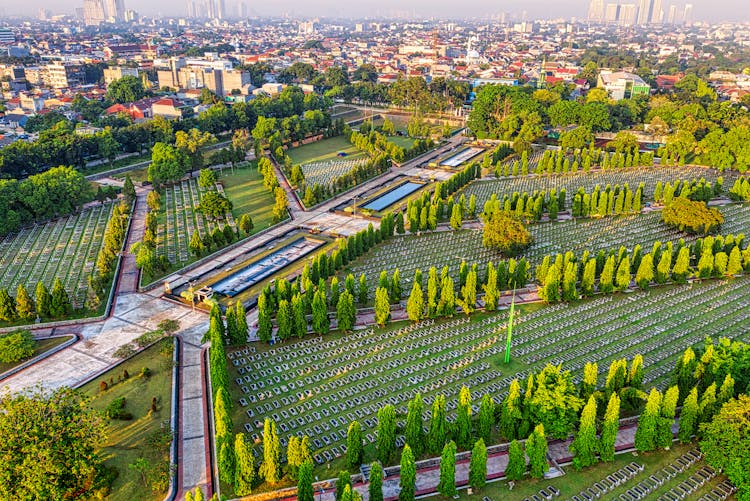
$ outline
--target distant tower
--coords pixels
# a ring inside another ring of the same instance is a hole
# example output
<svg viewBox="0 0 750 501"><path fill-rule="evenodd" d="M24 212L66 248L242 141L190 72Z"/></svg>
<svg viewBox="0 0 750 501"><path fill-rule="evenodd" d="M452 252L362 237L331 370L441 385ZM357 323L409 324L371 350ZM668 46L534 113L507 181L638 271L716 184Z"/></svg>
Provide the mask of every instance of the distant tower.
<svg viewBox="0 0 750 501"><path fill-rule="evenodd" d="M644 25L648 24L652 16L653 9L654 5L654 0L639 0L638 10L638 14L637 25Z"/></svg>
<svg viewBox="0 0 750 501"><path fill-rule="evenodd" d="M662 4L662 0L654 0L651 18L650 19L650 24L661 24L663 17Z"/></svg>
<svg viewBox="0 0 750 501"><path fill-rule="evenodd" d="M539 70L539 75L537 83L537 88L542 90L545 86L546 82L546 73L545 69L546 63L546 56L545 56L542 61Z"/></svg>
<svg viewBox="0 0 750 501"><path fill-rule="evenodd" d="M588 20L592 22L602 22L604 18L604 14L605 8L604 0L590 0L588 15Z"/></svg>
<svg viewBox="0 0 750 501"><path fill-rule="evenodd" d="M84 0L83 12L84 24L88 26L97 26L105 20L105 14L103 2L102 0Z"/></svg>
<svg viewBox="0 0 750 501"><path fill-rule="evenodd" d="M684 12L684 24L688 25L693 23L692 22L692 18L693 4L689 3L685 5Z"/></svg>

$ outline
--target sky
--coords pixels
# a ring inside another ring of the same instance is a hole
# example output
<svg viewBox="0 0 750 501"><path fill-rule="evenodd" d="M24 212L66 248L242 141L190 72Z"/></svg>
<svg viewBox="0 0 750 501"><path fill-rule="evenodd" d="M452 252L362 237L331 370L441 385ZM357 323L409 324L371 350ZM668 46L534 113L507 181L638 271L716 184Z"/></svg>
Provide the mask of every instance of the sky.
<svg viewBox="0 0 750 501"><path fill-rule="evenodd" d="M267 0L260 2L256 0L225 0L227 12L234 12L238 3L244 1L250 14L264 16L287 14L291 16L318 16L356 18L371 16L384 17L406 17L422 18L439 17L444 18L487 17L504 11L518 18L525 11L528 19L543 18L582 18L587 14L588 0L431 0ZM747 0L692 0L695 20L718 21L750 21L750 11L747 7ZM40 8L48 9L53 13L73 13L75 7L81 7L84 0L0 0L0 14L35 16ZM187 12L187 0L125 0L126 8L135 10L144 15L184 16ZM687 0L662 0L663 10L667 11L671 3L675 3L680 10ZM637 3L637 0L618 0L623 3Z"/></svg>

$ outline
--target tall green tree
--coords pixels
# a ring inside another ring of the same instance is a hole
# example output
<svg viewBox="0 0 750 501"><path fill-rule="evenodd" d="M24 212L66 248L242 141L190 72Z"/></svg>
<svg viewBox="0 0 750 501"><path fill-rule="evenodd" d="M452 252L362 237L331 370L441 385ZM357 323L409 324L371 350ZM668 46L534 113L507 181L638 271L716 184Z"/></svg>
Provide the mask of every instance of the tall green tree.
<svg viewBox="0 0 750 501"><path fill-rule="evenodd" d="M471 415L472 411L471 404L471 391L465 386L462 387L459 393L456 423L456 435L458 444L463 450L470 446L472 435L472 422Z"/></svg>
<svg viewBox="0 0 750 501"><path fill-rule="evenodd" d="M637 430L635 436L635 448L640 452L646 452L654 450L657 445L657 429L660 417L660 412L662 396L660 392L654 387L650 393L644 410L640 417Z"/></svg>
<svg viewBox="0 0 750 501"><path fill-rule="evenodd" d="M521 407L522 403L520 383L515 378L511 383L508 393L502 403L499 424L500 435L509 440L513 440L518 438L517 431L519 425L522 418L522 414Z"/></svg>
<svg viewBox="0 0 750 501"><path fill-rule="evenodd" d="M234 494L241 496L245 496L251 494L255 475L254 460L247 443L244 434L238 433L235 437L234 451L235 461L234 484Z"/></svg>
<svg viewBox="0 0 750 501"><path fill-rule="evenodd" d="M445 397L441 394L437 394L433 402L431 416L430 426L428 434L428 449L432 454L436 454L440 452L446 440L446 422Z"/></svg>
<svg viewBox="0 0 750 501"><path fill-rule="evenodd" d="M313 462L307 461L300 466L298 478L297 491L297 501L314 501L313 480Z"/></svg>
<svg viewBox="0 0 750 501"><path fill-rule="evenodd" d="M270 484L275 484L279 482L282 476L281 465L281 450L278 436L276 430L276 426L273 420L266 418L264 423L263 438L263 461L261 465L259 473L264 480Z"/></svg>
<svg viewBox="0 0 750 501"><path fill-rule="evenodd" d="M423 318L424 312L424 298L422 288L420 284L416 282L414 282L413 286L408 299L406 308L408 317L412 322L418 322Z"/></svg>
<svg viewBox="0 0 750 501"><path fill-rule="evenodd" d="M380 327L384 327L385 323L390 319L390 300L388 290L382 287L378 287L375 292L375 303L374 307L375 313L375 321Z"/></svg>
<svg viewBox="0 0 750 501"><path fill-rule="evenodd" d="M50 309L50 314L56 318L63 318L70 314L72 307L69 297L61 281L57 277L54 282L51 296Z"/></svg>
<svg viewBox="0 0 750 501"><path fill-rule="evenodd" d="M409 444L416 457L420 457L424 451L424 443L425 439L424 435L422 418L423 408L423 402L421 394L417 393L408 405L407 415L404 434L406 443Z"/></svg>
<svg viewBox="0 0 750 501"><path fill-rule="evenodd" d="M377 446L378 458L382 464L387 464L393 456L395 450L396 428L396 417L395 410L392 405L386 405L378 410Z"/></svg>
<svg viewBox="0 0 750 501"><path fill-rule="evenodd" d="M469 485L476 489L481 489L486 484L487 470L487 451L484 440L481 438L475 442L472 452L469 469Z"/></svg>
<svg viewBox="0 0 750 501"><path fill-rule="evenodd" d="M346 332L350 331L353 328L356 317L356 309L354 305L354 299L351 293L345 289L339 296L337 307L337 326L339 330Z"/></svg>
<svg viewBox="0 0 750 501"><path fill-rule="evenodd" d="M19 318L26 321L34 320L35 316L35 306L33 300L29 294L23 283L20 283L17 288L15 301L16 303L16 312Z"/></svg>
<svg viewBox="0 0 750 501"><path fill-rule="evenodd" d="M289 339L292 334L293 326L292 309L290 304L287 300L283 299L278 302L277 317L277 335L279 339L284 340Z"/></svg>
<svg viewBox="0 0 750 501"><path fill-rule="evenodd" d="M50 316L51 301L51 297L46 287L42 282L38 282L36 286L35 293L35 297L36 309L37 313L41 318L45 318Z"/></svg>
<svg viewBox="0 0 750 501"><path fill-rule="evenodd" d="M530 477L534 478L542 478L549 468L546 457L548 448L544 426L539 423L526 441L526 453L529 458Z"/></svg>
<svg viewBox="0 0 750 501"><path fill-rule="evenodd" d="M376 461L371 464L368 491L370 501L383 501L382 480L382 468L379 462Z"/></svg>
<svg viewBox="0 0 750 501"><path fill-rule="evenodd" d="M271 340L272 330L270 307L266 295L261 293L258 298L257 310L258 312L258 325L257 334L260 340L264 342L268 342Z"/></svg>
<svg viewBox="0 0 750 501"><path fill-rule="evenodd" d="M357 420L351 422L347 432L347 463L350 469L357 469L364 459L364 453L361 426Z"/></svg>
<svg viewBox="0 0 750 501"><path fill-rule="evenodd" d="M602 429L599 446L599 454L602 461L608 462L614 460L615 452L615 442L619 428L620 406L620 397L614 392L610 397L603 420Z"/></svg>
<svg viewBox="0 0 750 501"><path fill-rule="evenodd" d="M510 481L515 481L523 479L527 468L525 455L522 444L516 440L514 440L509 444L508 457L508 461L505 472L506 479Z"/></svg>
<svg viewBox="0 0 750 501"><path fill-rule="evenodd" d="M681 410L679 424L678 437L681 443L685 444L691 442L693 436L697 430L699 409L698 400L698 390L694 386L685 399Z"/></svg>
<svg viewBox="0 0 750 501"><path fill-rule="evenodd" d="M416 489L416 469L414 456L411 449L407 443L404 447L401 457L400 468L400 478L399 485L400 489L399 494L399 501L412 501L415 499Z"/></svg>
<svg viewBox="0 0 750 501"><path fill-rule="evenodd" d="M323 335L328 333L330 329L330 319L328 315L325 289L319 289L315 293L313 297L312 308L312 328L315 333Z"/></svg>
<svg viewBox="0 0 750 501"><path fill-rule="evenodd" d="M596 429L596 400L592 394L583 409L578 429L570 448L574 455L573 460L573 465L578 471L596 463L597 442Z"/></svg>
<svg viewBox="0 0 750 501"><path fill-rule="evenodd" d="M675 385L670 387L664 394L661 404L660 415L657 430L656 444L660 448L667 449L672 445L673 437L672 427L674 423L679 393L679 388Z"/></svg>
<svg viewBox="0 0 750 501"><path fill-rule="evenodd" d="M437 488L438 492L447 497L453 497L458 493L455 484L455 477L456 465L455 461L456 445L452 440L444 446L441 457L440 464L440 473L439 482Z"/></svg>
<svg viewBox="0 0 750 501"><path fill-rule="evenodd" d="M490 441L493 427L494 426L495 406L494 402L491 396L485 393L481 401L477 425L477 435L486 443Z"/></svg>
<svg viewBox="0 0 750 501"><path fill-rule="evenodd" d="M347 489L349 489L348 496L349 501L351 501L351 488L352 486L350 473L346 470L340 471L340 473L336 483L336 493L335 497L337 501L341 501L345 499L345 493Z"/></svg>

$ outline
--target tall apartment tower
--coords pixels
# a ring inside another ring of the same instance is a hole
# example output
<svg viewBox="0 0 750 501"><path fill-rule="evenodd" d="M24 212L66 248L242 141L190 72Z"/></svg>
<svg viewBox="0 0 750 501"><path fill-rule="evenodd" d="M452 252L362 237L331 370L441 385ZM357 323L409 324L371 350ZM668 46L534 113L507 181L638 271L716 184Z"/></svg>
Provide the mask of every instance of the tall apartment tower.
<svg viewBox="0 0 750 501"><path fill-rule="evenodd" d="M693 9L693 4L689 3L685 5L684 12L683 20L685 25L691 24L693 20L692 21Z"/></svg>
<svg viewBox="0 0 750 501"><path fill-rule="evenodd" d="M604 20L605 8L604 0L590 0L588 15L588 20L594 22L601 22Z"/></svg>
<svg viewBox="0 0 750 501"><path fill-rule="evenodd" d="M83 14L84 24L88 26L99 26L105 19L105 14L103 0L84 0L83 9Z"/></svg>
<svg viewBox="0 0 750 501"><path fill-rule="evenodd" d="M651 18L654 4L654 0L639 0L638 9L638 14L637 25L644 25L648 24Z"/></svg>
<svg viewBox="0 0 750 501"><path fill-rule="evenodd" d="M125 7L124 0L107 0L107 18L115 21L116 22L121 22L125 20Z"/></svg>
<svg viewBox="0 0 750 501"><path fill-rule="evenodd" d="M651 13L650 23L655 24L661 24L663 19L662 0L654 0L653 4L652 15Z"/></svg>

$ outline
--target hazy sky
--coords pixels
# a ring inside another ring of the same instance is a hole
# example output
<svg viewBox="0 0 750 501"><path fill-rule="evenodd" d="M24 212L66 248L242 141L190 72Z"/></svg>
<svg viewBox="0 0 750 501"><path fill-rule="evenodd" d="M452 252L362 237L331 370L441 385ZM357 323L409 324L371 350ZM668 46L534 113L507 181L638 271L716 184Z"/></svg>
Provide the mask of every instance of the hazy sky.
<svg viewBox="0 0 750 501"><path fill-rule="evenodd" d="M434 16L443 17L484 17L504 11L519 16L525 9L529 18L584 17L587 11L588 0L463 0L459 1L437 0L279 0L225 0L226 8L229 13L235 12L239 2L244 1L252 15L277 15L285 13L292 15L353 17L370 16L412 15L421 18ZM695 20L721 21L725 20L746 21L750 18L750 11L747 7L747 0L692 0ZM0 0L0 13L36 15L39 8L45 8L55 13L72 13L74 8L82 5L84 0ZM187 15L187 0L125 0L126 8L135 10L145 15L161 14L174 16ZM663 10L667 11L670 4L675 3L680 10L687 0L662 0ZM638 0L619 0L622 3L637 3ZM614 2L618 0L604 0Z"/></svg>

